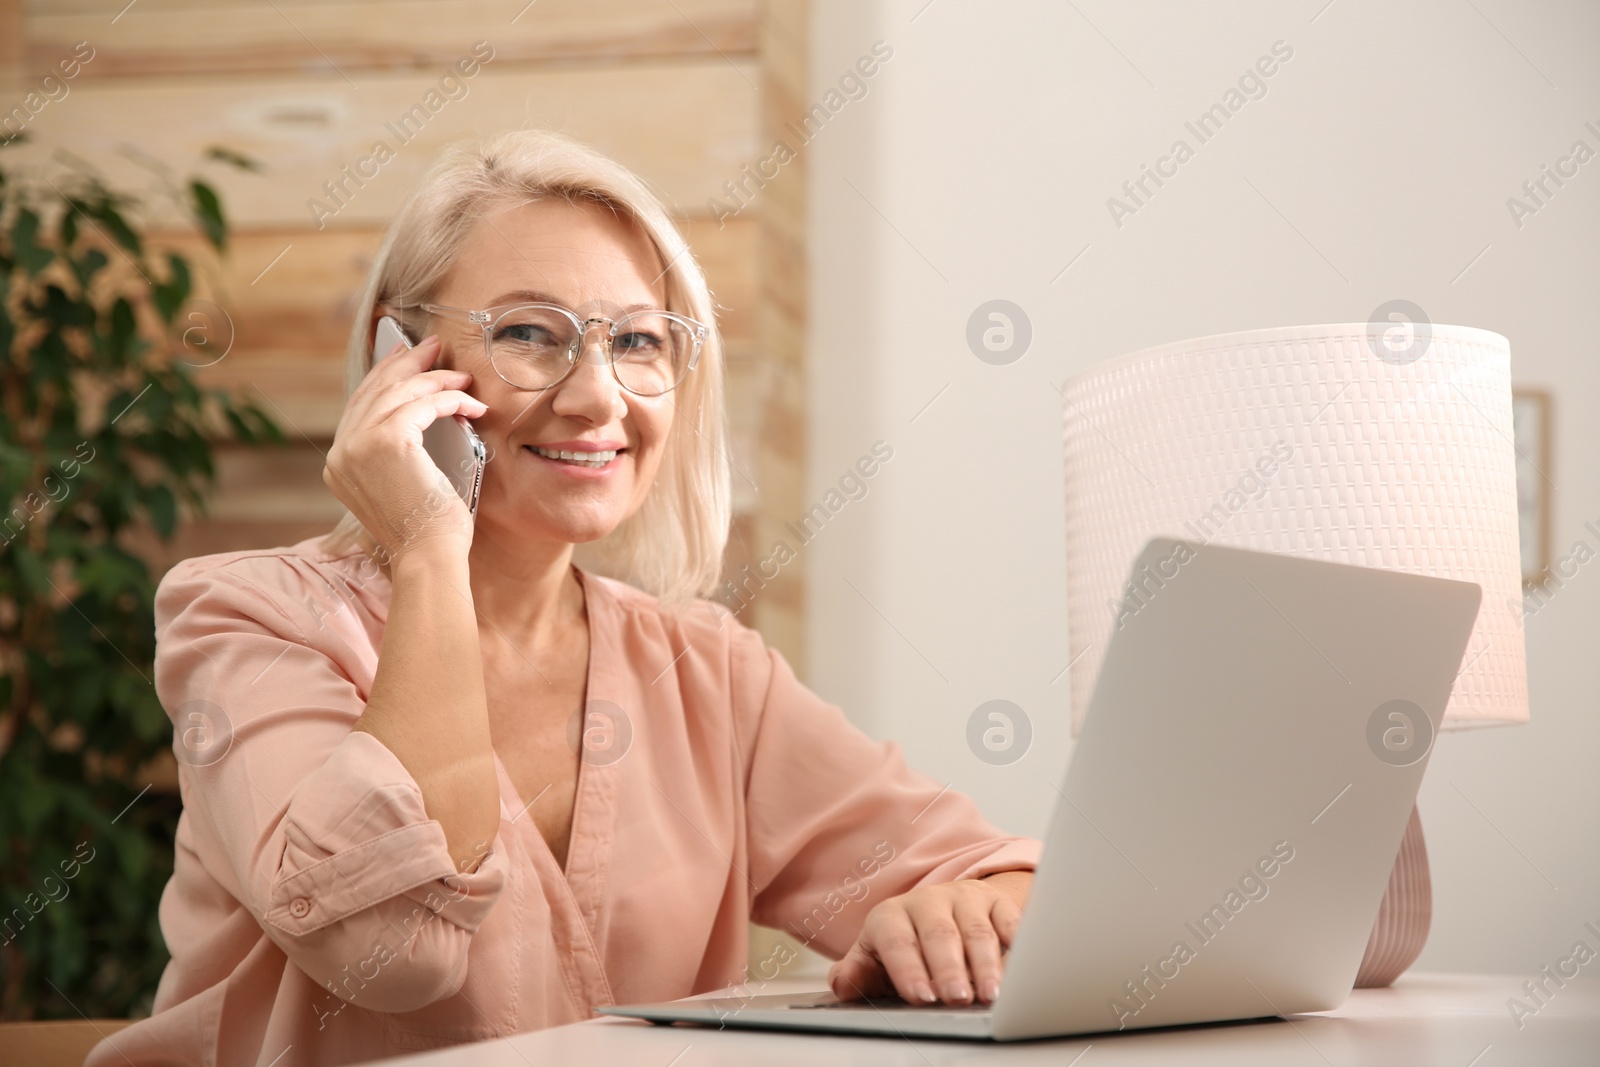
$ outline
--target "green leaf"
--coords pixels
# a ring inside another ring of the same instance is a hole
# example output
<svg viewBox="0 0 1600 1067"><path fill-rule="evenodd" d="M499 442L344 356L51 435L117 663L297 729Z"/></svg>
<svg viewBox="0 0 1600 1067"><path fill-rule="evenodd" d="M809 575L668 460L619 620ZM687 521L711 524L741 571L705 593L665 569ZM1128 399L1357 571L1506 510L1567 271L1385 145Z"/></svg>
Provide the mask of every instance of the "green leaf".
<svg viewBox="0 0 1600 1067"><path fill-rule="evenodd" d="M82 290L86 293L92 283L94 276L102 270L109 262L108 258L100 248L89 248L81 259L69 260Z"/></svg>
<svg viewBox="0 0 1600 1067"><path fill-rule="evenodd" d="M123 835L116 840L117 854L123 877L130 882L137 883L143 874L148 860L148 845L144 839L131 835Z"/></svg>
<svg viewBox="0 0 1600 1067"><path fill-rule="evenodd" d="M226 242L226 225L220 200L212 188L198 179L190 181L190 190L193 200L193 210L196 218L209 241L219 251L224 250Z"/></svg>
<svg viewBox="0 0 1600 1067"><path fill-rule="evenodd" d="M153 285L153 299L158 312L164 322L170 325L178 311L191 293L191 277L186 259L170 251L167 256L169 269L169 280Z"/></svg>
<svg viewBox="0 0 1600 1067"><path fill-rule="evenodd" d="M158 483L150 487L146 500L146 505L152 524L163 540L170 540L177 524L177 503L174 494L167 485Z"/></svg>
<svg viewBox="0 0 1600 1067"><path fill-rule="evenodd" d="M66 328L86 328L92 325L94 314L92 305L73 297L58 285L46 285L44 305L41 310L44 316L53 324Z"/></svg>
<svg viewBox="0 0 1600 1067"><path fill-rule="evenodd" d="M256 436L255 431L243 417L239 411L232 407L224 407L223 412L226 419L232 428L235 438L243 443L250 444L256 443Z"/></svg>
<svg viewBox="0 0 1600 1067"><path fill-rule="evenodd" d="M94 205L90 213L96 216L103 222L114 238L123 248L137 256L142 256L142 241L126 220L109 196Z"/></svg>
<svg viewBox="0 0 1600 1067"><path fill-rule="evenodd" d="M258 173L263 170L262 165L254 159L226 147L213 145L208 147L204 154L205 158L226 163L241 170Z"/></svg>
<svg viewBox="0 0 1600 1067"><path fill-rule="evenodd" d="M110 317L109 330L106 336L107 353L115 365L120 366L124 365L131 354L131 345L136 329L136 320L131 303L125 297L118 297L113 305Z"/></svg>
<svg viewBox="0 0 1600 1067"><path fill-rule="evenodd" d="M15 263L31 277L35 277L54 260L54 252L36 243L40 226L40 220L37 214L26 208L20 208L12 227L12 255Z"/></svg>
<svg viewBox="0 0 1600 1067"><path fill-rule="evenodd" d="M241 415L256 424L256 440L281 445L286 443L286 437L282 429L270 415L261 407L252 403L245 403L240 406Z"/></svg>
<svg viewBox="0 0 1600 1067"><path fill-rule="evenodd" d="M46 778L36 775L32 777L31 787L23 791L18 791L16 798L18 819L22 833L29 837L35 836L48 816L55 808L55 786Z"/></svg>
<svg viewBox="0 0 1600 1067"><path fill-rule="evenodd" d="M15 542L10 550L25 591L41 599L49 598L53 591L53 587L45 567L38 555L25 545Z"/></svg>
<svg viewBox="0 0 1600 1067"><path fill-rule="evenodd" d="M66 209L62 214L58 227L59 242L64 250L70 250L76 242L78 234L78 219L77 212L69 200Z"/></svg>

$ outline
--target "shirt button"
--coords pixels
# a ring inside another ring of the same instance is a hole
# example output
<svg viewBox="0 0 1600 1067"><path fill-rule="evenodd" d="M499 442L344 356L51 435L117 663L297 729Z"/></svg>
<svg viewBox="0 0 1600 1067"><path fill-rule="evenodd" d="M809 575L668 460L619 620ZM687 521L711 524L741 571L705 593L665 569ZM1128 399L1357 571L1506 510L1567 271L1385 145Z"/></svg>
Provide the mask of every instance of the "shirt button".
<svg viewBox="0 0 1600 1067"><path fill-rule="evenodd" d="M297 919L305 918L309 913L311 909L311 904L309 900L303 897L293 898L289 906L289 911L292 916Z"/></svg>

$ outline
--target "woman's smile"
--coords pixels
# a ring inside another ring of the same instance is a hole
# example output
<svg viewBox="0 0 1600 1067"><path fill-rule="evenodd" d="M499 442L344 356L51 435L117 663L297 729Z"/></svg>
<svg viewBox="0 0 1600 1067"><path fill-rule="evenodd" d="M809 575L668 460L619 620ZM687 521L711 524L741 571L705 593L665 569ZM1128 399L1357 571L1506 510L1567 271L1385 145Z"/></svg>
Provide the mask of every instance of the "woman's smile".
<svg viewBox="0 0 1600 1067"><path fill-rule="evenodd" d="M563 474L583 480L606 479L619 469L626 454L625 447L617 442L600 442L566 441L543 445L524 445L523 450L535 459L560 470Z"/></svg>

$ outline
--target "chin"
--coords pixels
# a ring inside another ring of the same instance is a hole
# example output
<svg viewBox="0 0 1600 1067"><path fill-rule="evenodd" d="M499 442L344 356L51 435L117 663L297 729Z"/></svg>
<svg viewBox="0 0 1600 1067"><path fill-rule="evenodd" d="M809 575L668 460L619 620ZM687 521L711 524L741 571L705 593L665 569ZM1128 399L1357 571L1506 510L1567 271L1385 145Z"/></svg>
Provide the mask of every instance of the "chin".
<svg viewBox="0 0 1600 1067"><path fill-rule="evenodd" d="M603 515L552 515L547 513L534 515L504 515L492 520L480 510L479 522L489 521L522 537L538 540L557 541L573 544L582 544L600 540L616 529L623 519L622 514L612 514L608 513Z"/></svg>
<svg viewBox="0 0 1600 1067"><path fill-rule="evenodd" d="M576 545L596 542L611 534L620 523L610 523L597 525L587 524L579 526L561 527L554 530L553 535L556 539Z"/></svg>

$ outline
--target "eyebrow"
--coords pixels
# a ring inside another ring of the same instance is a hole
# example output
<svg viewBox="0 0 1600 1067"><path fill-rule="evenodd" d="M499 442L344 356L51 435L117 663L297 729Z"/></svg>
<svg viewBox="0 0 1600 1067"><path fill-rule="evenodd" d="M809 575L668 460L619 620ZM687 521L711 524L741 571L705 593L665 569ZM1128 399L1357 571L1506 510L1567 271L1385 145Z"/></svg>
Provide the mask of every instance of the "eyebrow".
<svg viewBox="0 0 1600 1067"><path fill-rule="evenodd" d="M498 307L507 303L526 302L555 304L564 307L571 307L566 302L549 294L533 290L515 290L500 294L484 306L486 307ZM650 310L661 310L653 304L631 304L623 308L623 312L630 312Z"/></svg>

